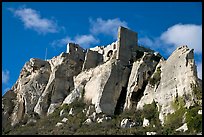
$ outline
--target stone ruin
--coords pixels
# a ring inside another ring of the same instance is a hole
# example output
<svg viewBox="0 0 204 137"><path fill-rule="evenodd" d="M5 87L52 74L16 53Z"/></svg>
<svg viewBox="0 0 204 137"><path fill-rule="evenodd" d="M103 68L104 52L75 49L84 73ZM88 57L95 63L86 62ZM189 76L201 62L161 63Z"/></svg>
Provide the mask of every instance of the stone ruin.
<svg viewBox="0 0 204 137"><path fill-rule="evenodd" d="M79 60L84 61L83 68L82 66L82 71L85 70L96 67L98 65L106 62L112 58L122 61L120 62L125 66L133 62L133 61L136 57L136 50L138 46L137 39L138 41L137 34L137 33L130 30L121 26L120 26L118 30L118 38L116 42L113 42L113 43L106 46L96 46L96 47L85 50L78 45L79 44L72 43L68 43L67 46L67 53L71 55L73 59L74 58L79 58Z"/></svg>

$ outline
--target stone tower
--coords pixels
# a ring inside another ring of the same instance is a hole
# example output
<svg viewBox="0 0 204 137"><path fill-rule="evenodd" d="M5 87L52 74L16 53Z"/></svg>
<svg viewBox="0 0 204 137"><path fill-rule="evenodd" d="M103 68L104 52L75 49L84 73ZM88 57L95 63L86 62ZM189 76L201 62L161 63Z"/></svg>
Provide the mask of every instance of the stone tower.
<svg viewBox="0 0 204 137"><path fill-rule="evenodd" d="M132 51L133 51L137 48L138 44L137 43L138 39L137 37L137 33L130 30L121 26L120 26L118 30L118 39L117 54L116 59L120 60L121 61L123 65L128 65L129 62L132 57Z"/></svg>

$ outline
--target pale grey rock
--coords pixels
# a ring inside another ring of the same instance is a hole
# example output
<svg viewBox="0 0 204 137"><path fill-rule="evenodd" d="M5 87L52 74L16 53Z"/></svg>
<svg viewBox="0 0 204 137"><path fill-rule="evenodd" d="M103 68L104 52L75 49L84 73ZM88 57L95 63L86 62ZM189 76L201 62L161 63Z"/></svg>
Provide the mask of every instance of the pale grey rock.
<svg viewBox="0 0 204 137"><path fill-rule="evenodd" d="M202 132L198 133L195 135L202 135Z"/></svg>
<svg viewBox="0 0 204 137"><path fill-rule="evenodd" d="M133 65L129 79L127 89L126 101L125 104L124 109L131 109L134 102L132 101L137 100L135 97L136 96L137 98L136 94L141 94L137 92L142 92L138 90L142 90L146 85L148 80L153 72L153 71L158 63L158 62L154 60L155 55L151 53L144 52L144 54L141 59L133 63Z"/></svg>
<svg viewBox="0 0 204 137"><path fill-rule="evenodd" d="M83 124L87 124L88 125L92 123L92 120L89 118L85 120Z"/></svg>
<svg viewBox="0 0 204 137"><path fill-rule="evenodd" d="M56 124L56 127L59 127L63 125L63 123L59 122Z"/></svg>
<svg viewBox="0 0 204 137"><path fill-rule="evenodd" d="M12 126L16 125L18 123L22 120L24 114L28 114L32 113L34 108L37 103L39 97L40 97L44 90L48 81L50 75L51 69L49 63L46 61L45 61L38 59L31 58L30 61L27 62L22 69L19 77L17 81L13 87L12 86L12 90L16 93L16 103L11 117L12 121Z"/></svg>
<svg viewBox="0 0 204 137"><path fill-rule="evenodd" d="M145 127L149 126L149 120L145 118L143 120L143 127Z"/></svg>
<svg viewBox="0 0 204 137"><path fill-rule="evenodd" d="M48 107L47 115L48 115L54 112L54 110L60 106L61 102L57 103L54 103L50 104L49 109Z"/></svg>
<svg viewBox="0 0 204 137"><path fill-rule="evenodd" d="M88 112L87 111L87 108L85 108L81 111L84 113Z"/></svg>
<svg viewBox="0 0 204 137"><path fill-rule="evenodd" d="M74 115L73 108L71 108L68 114L70 115Z"/></svg>
<svg viewBox="0 0 204 137"><path fill-rule="evenodd" d="M202 105L202 100L198 100L192 91L191 86L192 83L198 85L202 88L202 81L198 79L193 55L193 51L184 46L177 48L166 61L157 53L149 49L137 45L137 33L122 27L120 27L118 31L118 40L110 45L92 48L89 50L85 50L77 44L72 43L68 44L68 48L67 53L63 53L49 60L44 61L39 59L30 59L24 66L17 81L11 89L16 97L2 97L3 120L2 125L4 125L5 121L11 121L11 125L13 126L20 122L26 115L30 115L34 112L38 114L42 117L53 113L56 108L65 104L70 104L77 99L84 102L90 106L87 110L83 109L83 113L86 113L88 123L94 121L101 122L109 119L104 116L101 118L96 118L96 113L104 113L110 115L118 114L127 109L142 109L145 104L149 104L155 101L159 112L159 118L163 125L165 116L174 112L175 110L171 107L171 102L179 97L185 97L186 107L188 108L196 103ZM156 72L157 68L161 68L161 80L152 86L148 80L153 77ZM134 123L129 120L123 120L123 125L129 127L134 126ZM62 110L59 115L62 116L66 113ZM69 111L73 116L73 109ZM202 111L198 111L198 114L202 114Z"/></svg>
<svg viewBox="0 0 204 137"><path fill-rule="evenodd" d="M195 96L191 87L191 83L198 85L197 81L198 81L197 73L192 49L191 50L186 46L181 46L176 49L166 61L160 61L160 62L157 66L161 66L161 77L159 85L157 85L153 86L148 83L146 87L142 97L138 103L137 105L137 109L142 109L143 105L152 103L153 99L156 102L160 112L159 117L160 120L163 125L164 123L164 119L167 114L172 114L175 110L172 108L171 103L179 97L183 97L186 103L185 102L185 107L189 108L189 107L194 105L197 100Z"/></svg>
<svg viewBox="0 0 204 137"><path fill-rule="evenodd" d="M81 94L83 89L79 87L80 88L76 88L73 90L71 92L65 99L63 102L63 104L71 104L75 99L76 101L76 99L81 97Z"/></svg>
<svg viewBox="0 0 204 137"><path fill-rule="evenodd" d="M64 115L65 114L65 110L63 108L60 112L60 117Z"/></svg>
<svg viewBox="0 0 204 137"><path fill-rule="evenodd" d="M93 77L89 80L85 86L85 92L84 97L85 101L95 105L96 113L98 113L102 112L108 114L113 115L115 110L116 104L122 90L122 88L127 82L128 76L130 71L129 69L122 66L121 66L120 62L116 62L116 60L111 60L95 68L93 72Z"/></svg>
<svg viewBox="0 0 204 137"><path fill-rule="evenodd" d="M105 120L111 120L113 118L109 117L105 117Z"/></svg>
<svg viewBox="0 0 204 137"><path fill-rule="evenodd" d="M63 118L62 121L64 123L65 123L69 120L67 118Z"/></svg>
<svg viewBox="0 0 204 137"><path fill-rule="evenodd" d="M180 127L175 130L178 131L186 132L188 129L187 123L185 123Z"/></svg>
<svg viewBox="0 0 204 137"><path fill-rule="evenodd" d="M96 112L94 112L88 117L93 121L97 120L96 119Z"/></svg>
<svg viewBox="0 0 204 137"><path fill-rule="evenodd" d="M93 105L89 105L88 108L87 112L86 110L86 114L87 118L91 113L93 113L95 109Z"/></svg>
<svg viewBox="0 0 204 137"><path fill-rule="evenodd" d="M120 124L120 127L123 128L130 128L134 126L135 124L135 122L131 122L131 120L126 118L122 120Z"/></svg>
<svg viewBox="0 0 204 137"><path fill-rule="evenodd" d="M7 125L11 125L11 116L13 112L13 110L17 101L16 98L16 93L11 90L7 91L2 97L2 130L4 130Z"/></svg>
<svg viewBox="0 0 204 137"><path fill-rule="evenodd" d="M202 115L202 110L198 110L198 114Z"/></svg>
<svg viewBox="0 0 204 137"><path fill-rule="evenodd" d="M36 123L38 121L35 119L30 118L32 119L28 119L27 124Z"/></svg>
<svg viewBox="0 0 204 137"><path fill-rule="evenodd" d="M104 120L104 118L100 118L98 117L96 121L98 122L96 123L102 123Z"/></svg>
<svg viewBox="0 0 204 137"><path fill-rule="evenodd" d="M64 100L65 98L71 91L74 87L73 76L75 76L80 72L82 68L83 62L80 61L82 57L81 56L83 55L77 55L80 54L85 54L83 53L79 53L75 51L70 47L70 52L69 54L65 53L63 53L56 57L54 57L50 60L49 61L51 67L51 71L52 71L50 75L49 80L44 91L41 96L40 96L36 105L34 109L34 111L40 115L44 115L52 113L55 109L55 108L59 107Z"/></svg>
<svg viewBox="0 0 204 137"><path fill-rule="evenodd" d="M154 132L146 132L146 135L156 135L158 133Z"/></svg>

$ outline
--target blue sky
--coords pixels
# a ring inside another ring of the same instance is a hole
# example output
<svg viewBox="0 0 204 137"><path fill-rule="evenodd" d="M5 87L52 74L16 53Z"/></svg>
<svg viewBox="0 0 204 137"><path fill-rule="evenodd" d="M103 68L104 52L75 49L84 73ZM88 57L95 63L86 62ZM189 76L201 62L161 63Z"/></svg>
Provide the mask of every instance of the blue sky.
<svg viewBox="0 0 204 137"><path fill-rule="evenodd" d="M117 28L122 25L138 33L139 44L149 47L161 53L166 59L179 45L187 45L191 48L194 48L196 64L198 67L198 75L201 79L202 71L202 2L118 2L58 2L3 2L2 5L2 93L11 88L18 78L23 65L31 58L36 58L45 59L45 51L47 47L47 58L49 59L66 51L66 42L75 42L86 48L93 47L97 45L106 45L116 41L117 35Z"/></svg>

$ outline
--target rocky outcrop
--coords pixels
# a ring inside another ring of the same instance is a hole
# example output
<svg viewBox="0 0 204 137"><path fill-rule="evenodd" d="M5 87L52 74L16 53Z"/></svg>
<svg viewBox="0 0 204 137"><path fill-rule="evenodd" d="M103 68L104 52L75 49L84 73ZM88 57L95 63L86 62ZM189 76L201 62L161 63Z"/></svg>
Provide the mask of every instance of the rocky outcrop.
<svg viewBox="0 0 204 137"><path fill-rule="evenodd" d="M128 85L127 88L127 93L125 105L124 109L131 109L133 104L134 105L136 106L136 105L142 95L143 95L144 89L146 87L148 80L151 76L155 70L156 65L158 64L158 59L159 61L160 57L155 55L156 54L144 52L144 55L140 58L142 59L137 59L133 64L133 65L129 79Z"/></svg>
<svg viewBox="0 0 204 137"><path fill-rule="evenodd" d="M25 116L33 113L37 113L41 116L52 113L56 107L57 107L63 102L65 98L72 89L74 89L73 76L77 75L82 69L83 62L80 62L80 59L71 54L63 53L58 56L51 59L52 60L45 61L38 59L31 58L30 61L26 63L21 71L19 78L16 83L12 88L13 91L16 95L16 101L11 117L12 121L12 125L15 125L21 121Z"/></svg>
<svg viewBox="0 0 204 137"><path fill-rule="evenodd" d="M163 124L164 122L164 118L167 114L171 114L175 111L171 105L178 97L182 97L184 99L185 103L185 107L189 108L189 107L194 105L197 101L198 100L195 95L192 88L192 84L198 85L197 81L198 81L193 51L191 48L191 50L186 46L182 46L178 48L177 48L167 60L161 60L157 67L158 68L160 68L161 72L160 74L161 78L159 82L154 85L150 84L148 81L148 85L146 87L142 97L137 106L138 109L142 109L145 104L150 104L154 100L159 108L160 112L160 113L159 117ZM153 77L155 73L159 73L157 68L152 77Z"/></svg>
<svg viewBox="0 0 204 137"><path fill-rule="evenodd" d="M136 124L129 119L126 118L122 120L120 125L122 129L123 128L130 128L134 126Z"/></svg>
<svg viewBox="0 0 204 137"><path fill-rule="evenodd" d="M112 119L109 117L98 117L101 113L109 116L121 114L124 111L130 110L135 111L142 109L145 104L150 104L154 101L157 105L159 113L159 118L164 125L166 115L176 112L172 106L172 102L181 98L184 100L186 109L196 104L202 106L202 97L198 97L194 90L197 88L202 91L202 81L198 79L196 69L193 50L186 46L182 46L176 49L168 59L166 60L158 53L146 48L138 46L137 41L137 33L136 33L120 26L117 41L107 46L97 47L85 50L77 44L69 43L67 49L67 53L63 53L49 60L31 59L26 63L22 69L19 77L13 88L3 96L2 101L3 127L9 124L13 126L24 121L23 123L35 122L37 118L46 116L54 112L55 109L65 104L70 104L77 100L87 104L83 111L87 118L84 124L90 124L94 122L101 123L105 120ZM74 107L67 110L63 109L58 113L62 118L68 113L73 116L77 115ZM121 122L121 127L131 127L136 124L127 118ZM150 125L150 121L144 118L143 127ZM68 120L63 120L63 123L59 123L55 126L61 126Z"/></svg>
<svg viewBox="0 0 204 137"><path fill-rule="evenodd" d="M95 109L97 113L104 112L104 113L113 115L115 111L118 101L120 94L125 86L126 86L130 71L131 70L127 67L122 66L117 60L113 59L97 67L81 73L74 79L75 84L75 88L69 96L68 94L68 96L63 103L67 104L71 103L70 99L73 98L77 97L76 95L76 91L81 91L81 93L84 92L84 101L87 103L93 104L95 105ZM78 94L79 98L80 94Z"/></svg>
<svg viewBox="0 0 204 137"><path fill-rule="evenodd" d="M16 83L13 87L12 89L16 94L16 103L11 117L12 121L12 125L14 125L20 122L23 117L27 114L33 113L35 107L38 101L39 96L40 97L47 85L51 70L51 68L48 62L46 61L41 60L32 58L29 62L26 63L21 71L19 78Z"/></svg>

